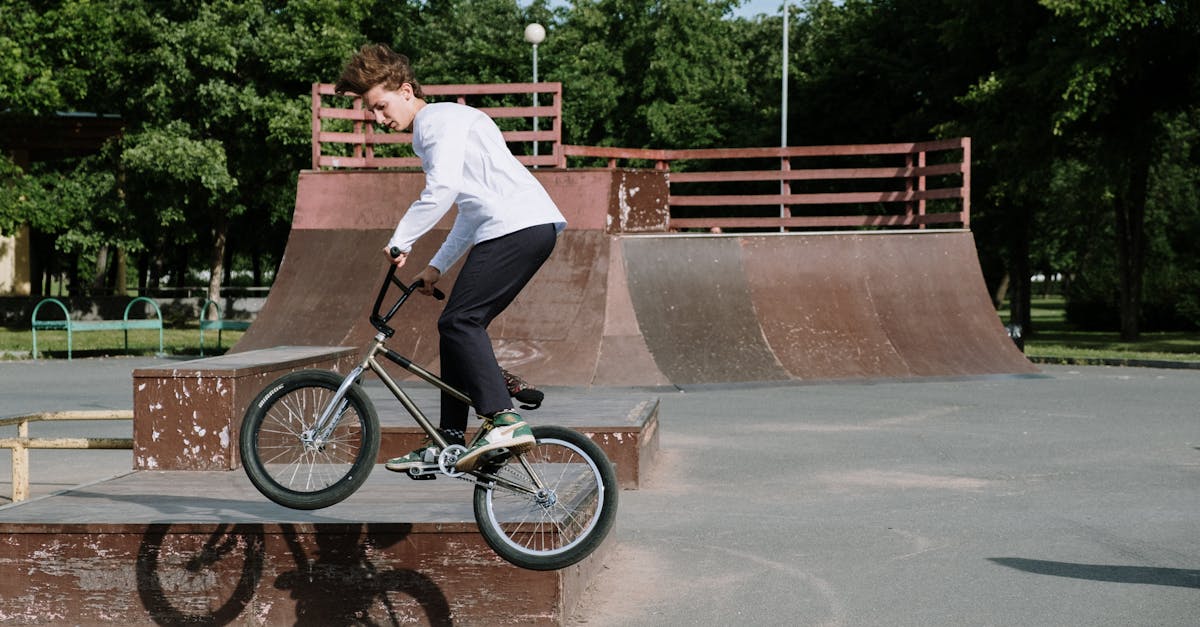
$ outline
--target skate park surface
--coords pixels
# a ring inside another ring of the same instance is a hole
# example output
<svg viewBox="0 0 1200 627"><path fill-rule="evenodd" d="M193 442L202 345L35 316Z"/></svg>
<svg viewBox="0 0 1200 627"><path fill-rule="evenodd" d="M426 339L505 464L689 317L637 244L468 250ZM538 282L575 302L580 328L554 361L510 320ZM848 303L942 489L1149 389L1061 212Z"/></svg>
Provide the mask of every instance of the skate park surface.
<svg viewBox="0 0 1200 627"><path fill-rule="evenodd" d="M638 490L623 490L617 525L600 570L564 625L1194 625L1200 602L1200 371L1045 365L1040 375L951 377L831 382L710 385L612 389L604 391L660 398L661 453ZM131 473L131 451L38 451L30 453L34 500L0 509L0 523L72 502L60 515L82 516L79 503L167 523L182 516L203 520L236 510L244 521L275 515L237 471L194 498L138 501L102 498L110 477ZM57 410L129 408L131 370L170 363L162 359L112 358L0 363L0 416ZM64 423L33 426L34 435L129 437L129 423L87 425ZM587 395L587 389L554 387L530 421L552 424L556 400ZM380 470L370 478L400 501L411 483ZM0 462L0 481L10 481L6 456ZM442 589L448 604L458 600L454 589Z"/></svg>
<svg viewBox="0 0 1200 627"><path fill-rule="evenodd" d="M471 523L468 487L456 481L416 482L380 470L347 502L320 512L297 513L273 506L248 485L227 442L243 410L199 401L201 388L217 397L243 398L248 386L199 385L202 360L108 359L0 364L1 416L74 409L128 409L133 386L135 452L33 451L34 500L0 509L0 526L23 530L25 545L10 536L0 560L36 584L6 588L0 621L72 623L52 615L62 581L105 610L71 615L102 623L106 615L152 623L384 622L630 625L713 624L1189 624L1195 614L1197 474L1196 371L1033 367L1006 336L984 288L971 233L965 229L726 236L666 234L665 178L640 171L539 171L571 222L550 262L491 329L499 360L548 391L548 400L528 420L587 429L652 406L653 453L623 492L615 532L591 559L548 580L502 564L481 545ZM263 352L361 347L374 332L364 322L383 270L378 249L420 178L410 173L302 172L293 227L278 278L258 319L228 357L250 361ZM422 365L436 365L435 302L415 298L391 346ZM128 424L50 424L34 427L35 435L128 437ZM216 467L163 469L138 448L171 449L179 466L211 459ZM434 232L413 250L416 268L441 237ZM194 432L215 447L198 456Z"/></svg>

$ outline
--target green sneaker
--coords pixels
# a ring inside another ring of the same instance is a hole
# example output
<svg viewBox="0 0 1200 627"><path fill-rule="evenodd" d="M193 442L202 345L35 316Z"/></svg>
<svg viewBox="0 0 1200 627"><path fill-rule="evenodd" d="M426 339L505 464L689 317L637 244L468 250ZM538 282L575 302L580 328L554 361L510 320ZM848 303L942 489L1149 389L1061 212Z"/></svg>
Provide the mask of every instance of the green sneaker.
<svg viewBox="0 0 1200 627"><path fill-rule="evenodd" d="M407 472L411 469L416 468L422 470L438 470L438 457L441 451L439 447L429 438L423 446L403 456L390 459L385 464L386 469L397 472Z"/></svg>
<svg viewBox="0 0 1200 627"><path fill-rule="evenodd" d="M509 411L502 411L484 421L483 425L466 452L458 460L455 467L456 471L465 472L473 470L490 452L505 449L512 453L520 453L532 448L536 442L531 429L517 413Z"/></svg>

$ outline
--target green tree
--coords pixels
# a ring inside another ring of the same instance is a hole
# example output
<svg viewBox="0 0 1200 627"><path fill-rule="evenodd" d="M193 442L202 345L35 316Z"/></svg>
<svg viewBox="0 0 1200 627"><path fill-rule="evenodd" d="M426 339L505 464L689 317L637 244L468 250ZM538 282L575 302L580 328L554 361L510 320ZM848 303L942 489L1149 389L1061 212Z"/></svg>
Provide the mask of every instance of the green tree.
<svg viewBox="0 0 1200 627"><path fill-rule="evenodd" d="M749 66L750 55L736 43L738 29L744 22L727 19L736 2L695 0L578 0L546 43L548 79L561 81L567 86L569 107L565 115L569 143L653 147L743 145L744 128L759 128L747 85L760 74Z"/></svg>
<svg viewBox="0 0 1200 627"><path fill-rule="evenodd" d="M1041 0L1059 18L1071 26L1074 37L1061 42L1076 52L1064 70L1063 104L1054 118L1056 133L1071 136L1076 147L1085 148L1107 183L1104 191L1111 199L1117 247L1121 339L1132 341L1139 336L1147 252L1146 219L1154 155L1167 134L1166 123L1194 104L1200 92L1200 7L1187 0L1143 0L1135 2L1116 1Z"/></svg>
<svg viewBox="0 0 1200 627"><path fill-rule="evenodd" d="M1059 83L1054 61L1062 52L1048 11L1029 0L1010 0L975 4L958 11L946 4L935 30L945 49L939 53L958 60L956 92L952 97L959 109L948 110L936 128L940 135L971 135L973 151L973 229L981 241L980 252L985 269L992 258L1002 259L1005 270L995 299L998 303L1008 291L1011 321L1021 325L1027 335L1035 334L1030 314L1035 250L1044 250L1066 227L1062 220L1077 221L1084 214L1067 211L1053 203L1050 192L1056 175L1055 156L1060 150L1052 132L1051 117L1056 106Z"/></svg>
<svg viewBox="0 0 1200 627"><path fill-rule="evenodd" d="M33 128L58 111L79 110L72 104L100 98L109 78L101 61L111 55L115 26L109 6L83 1L36 3L0 0L0 89L0 110L17 124ZM95 161L68 161L40 164L24 169L17 167L8 154L0 154L0 232L11 233L25 223L36 229L77 230L76 237L61 242L60 249L69 254L103 249L115 243L120 235L86 229L119 221L106 178L93 172ZM80 181L88 181L88 186L80 187Z"/></svg>

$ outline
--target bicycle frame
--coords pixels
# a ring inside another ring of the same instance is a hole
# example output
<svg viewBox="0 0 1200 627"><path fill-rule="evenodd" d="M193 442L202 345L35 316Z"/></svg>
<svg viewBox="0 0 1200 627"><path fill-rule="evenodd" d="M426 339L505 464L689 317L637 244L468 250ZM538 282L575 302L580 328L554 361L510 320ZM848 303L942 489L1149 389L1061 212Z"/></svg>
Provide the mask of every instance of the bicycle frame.
<svg viewBox="0 0 1200 627"><path fill-rule="evenodd" d="M416 462L390 464L412 479L459 478L473 485L471 507L482 538L499 556L515 565L534 570L558 570L578 563L602 544L615 519L619 488L615 470L600 446L584 433L554 424L526 427L532 433L511 443L483 441L487 431L480 431L470 443L440 432L385 367L388 360L440 391L444 401L472 406L469 395L385 345L395 332L388 322L415 290L444 298L440 291L399 282L392 264L380 290L369 319L376 332L357 364L344 376L324 370L311 369L288 373L263 389L247 408L238 437L238 449L250 483L273 502L297 510L321 509L342 502L361 488L380 459L382 431L375 402L363 387L364 378L372 371L433 443L419 450ZM391 285L399 286L401 294L383 314L383 302ZM472 451L479 457L468 470L458 466Z"/></svg>
<svg viewBox="0 0 1200 627"><path fill-rule="evenodd" d="M419 281L407 286L395 276L397 267L392 265L379 291L370 320L378 332L362 361L348 373L312 429L303 435L310 446L319 446L329 439L338 422L336 418L346 409L345 394L368 370L374 373L429 437L444 451L450 444L411 398L385 370L377 358L381 355L421 379L469 406L472 402L466 394L450 385L434 374L386 346L386 340L395 333L388 323L403 303L422 285ZM545 489L541 479L524 458L518 457L520 462L530 476L539 491L534 491L495 475L471 470L471 475L504 485L509 488L535 495ZM386 314L380 315L381 305L391 283L397 285L402 293ZM445 298L444 293L434 288L434 297L440 300Z"/></svg>

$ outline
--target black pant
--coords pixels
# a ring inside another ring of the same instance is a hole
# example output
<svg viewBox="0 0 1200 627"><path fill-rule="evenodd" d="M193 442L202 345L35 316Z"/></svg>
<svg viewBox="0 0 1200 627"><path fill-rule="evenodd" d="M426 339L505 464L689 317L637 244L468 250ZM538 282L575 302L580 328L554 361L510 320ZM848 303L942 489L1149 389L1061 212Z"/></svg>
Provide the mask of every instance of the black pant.
<svg viewBox="0 0 1200 627"><path fill-rule="evenodd" d="M548 258L556 243L557 235L554 225L546 224L528 228L475 245L467 256L439 320L441 377L450 385L466 393L479 415L488 415L513 407L487 331L490 322L508 306ZM469 416L469 407L448 394L441 393L441 428L465 431Z"/></svg>

